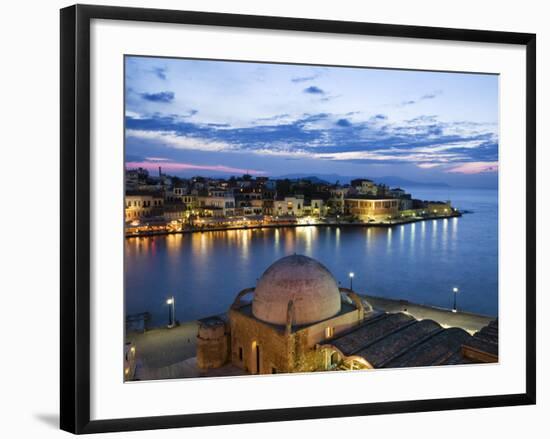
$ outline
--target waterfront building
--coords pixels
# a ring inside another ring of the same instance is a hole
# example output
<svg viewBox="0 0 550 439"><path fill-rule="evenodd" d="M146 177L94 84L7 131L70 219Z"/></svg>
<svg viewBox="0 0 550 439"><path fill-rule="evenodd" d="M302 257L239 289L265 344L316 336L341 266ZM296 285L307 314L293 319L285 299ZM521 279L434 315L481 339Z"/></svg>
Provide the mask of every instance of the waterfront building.
<svg viewBox="0 0 550 439"><path fill-rule="evenodd" d="M378 189L377 185L373 181L369 179L355 179L350 182L351 186L356 192L361 195L377 195Z"/></svg>
<svg viewBox="0 0 550 439"><path fill-rule="evenodd" d="M396 198L403 198L407 195L405 191L405 190L402 189L398 187L396 188L389 189L388 193L391 197Z"/></svg>
<svg viewBox="0 0 550 439"><path fill-rule="evenodd" d="M125 197L125 217L126 221L130 221L147 217L159 216L163 214L164 197L162 193L139 190L137 191L127 190Z"/></svg>
<svg viewBox="0 0 550 439"><path fill-rule="evenodd" d="M344 209L345 213L356 217L363 221L376 221L390 219L397 217L399 208L399 200L391 198L382 198L374 196L367 196L359 197L355 196L355 197L346 198Z"/></svg>
<svg viewBox="0 0 550 439"><path fill-rule="evenodd" d="M452 211L451 201L426 201L425 204L425 210L429 213L435 215L443 215L451 213Z"/></svg>
<svg viewBox="0 0 550 439"><path fill-rule="evenodd" d="M319 198L313 198L311 201L311 211L313 216L321 217L326 215L326 204L324 200Z"/></svg>
<svg viewBox="0 0 550 439"><path fill-rule="evenodd" d="M350 187L341 187L338 186L330 188L330 197L327 203L327 209L328 213L338 214L342 214L344 211L344 200L350 191Z"/></svg>
<svg viewBox="0 0 550 439"><path fill-rule="evenodd" d="M182 202L171 202L167 203L165 202L163 209L163 214L164 218L167 222L174 221L183 221L187 219L188 213L185 204Z"/></svg>
<svg viewBox="0 0 550 439"><path fill-rule="evenodd" d="M222 198L227 196L231 196L232 195L227 195L226 190L222 188L221 189L216 187L212 189L209 189L208 194L209 197L216 198Z"/></svg>
<svg viewBox="0 0 550 439"><path fill-rule="evenodd" d="M188 193L182 196L182 200L185 205L187 211L193 211L198 208L199 204L198 201L198 197L196 194Z"/></svg>
<svg viewBox="0 0 550 439"><path fill-rule="evenodd" d="M262 201L262 214L266 216L272 216L274 213L274 202L273 198L263 198Z"/></svg>
<svg viewBox="0 0 550 439"><path fill-rule="evenodd" d="M389 189L386 185L382 184L377 184L373 181L369 179L355 179L350 182L351 186L356 194L364 196L365 195L384 197L393 197Z"/></svg>
<svg viewBox="0 0 550 439"><path fill-rule="evenodd" d="M125 170L125 182L126 190L137 190L141 186L146 184L149 177L149 174L147 170L142 168L135 169Z"/></svg>
<svg viewBox="0 0 550 439"><path fill-rule="evenodd" d="M250 212L247 211L246 215L253 215L255 216L262 215L263 211L264 202L261 198L258 198L250 200Z"/></svg>
<svg viewBox="0 0 550 439"><path fill-rule="evenodd" d="M197 366L204 371L220 368L230 364L246 373L263 374L302 372L461 364L498 361L498 327L495 321L473 336L461 328L444 328L434 321L427 319L419 321L407 313L388 313L376 310L364 299L349 289L339 288L335 279L326 267L312 258L296 254L279 259L265 271L254 287L247 288L238 293L227 315L200 320L197 338Z"/></svg>
<svg viewBox="0 0 550 439"><path fill-rule="evenodd" d="M226 218L241 217L246 218L264 216L265 223L275 222L282 218L285 223L311 223L310 217L336 217L340 215L348 215L365 222L386 222L391 218L442 216L456 213L449 202L415 200L401 188L390 189L382 184L377 184L368 179L354 179L351 185L332 185L314 178L270 180L266 177L253 178L249 175L220 179L197 176L189 179L165 175L159 166L158 176L152 178L146 169L139 168L126 171L126 220L137 223L142 217L165 219L167 224L172 221L192 223L190 217Z"/></svg>
<svg viewBox="0 0 550 439"><path fill-rule="evenodd" d="M183 202L183 199L188 192L188 186L184 184L180 183L175 185L174 185L171 191L171 193L170 198L175 201L175 200L179 200Z"/></svg>
<svg viewBox="0 0 550 439"><path fill-rule="evenodd" d="M226 217L235 215L235 197L223 191L212 191L209 195L197 197L198 210L205 216L224 216Z"/></svg>
<svg viewBox="0 0 550 439"><path fill-rule="evenodd" d="M402 211L407 211L413 209L413 202L409 195L409 197L407 198L399 198L399 210Z"/></svg>
<svg viewBox="0 0 550 439"><path fill-rule="evenodd" d="M273 214L279 216L293 216L300 217L304 215L304 199L303 195L295 195L293 196L277 197L274 201L274 210Z"/></svg>
<svg viewBox="0 0 550 439"><path fill-rule="evenodd" d="M318 198L312 198L314 199L304 201L304 215L307 216L321 217L326 215L326 209L325 200Z"/></svg>

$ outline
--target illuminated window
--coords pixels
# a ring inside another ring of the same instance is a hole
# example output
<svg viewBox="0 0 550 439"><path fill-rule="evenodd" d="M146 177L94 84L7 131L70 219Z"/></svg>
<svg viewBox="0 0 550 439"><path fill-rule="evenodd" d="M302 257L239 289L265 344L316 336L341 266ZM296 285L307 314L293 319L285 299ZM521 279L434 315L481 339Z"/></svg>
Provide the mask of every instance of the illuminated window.
<svg viewBox="0 0 550 439"><path fill-rule="evenodd" d="M327 327L325 330L325 338L331 338L334 334L334 328L332 327Z"/></svg>

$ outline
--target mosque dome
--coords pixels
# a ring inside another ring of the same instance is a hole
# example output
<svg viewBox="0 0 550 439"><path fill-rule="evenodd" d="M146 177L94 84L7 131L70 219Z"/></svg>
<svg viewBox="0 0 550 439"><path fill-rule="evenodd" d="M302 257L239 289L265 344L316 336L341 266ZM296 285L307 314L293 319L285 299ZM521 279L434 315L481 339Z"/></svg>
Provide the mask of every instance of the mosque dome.
<svg viewBox="0 0 550 439"><path fill-rule="evenodd" d="M301 255L291 255L278 260L265 271L257 283L252 304L252 312L255 317L266 322L283 325L286 323L289 300L293 302L294 316L292 324L299 325L314 323L331 317L337 314L341 308L341 298L337 282L327 268L315 259Z"/></svg>

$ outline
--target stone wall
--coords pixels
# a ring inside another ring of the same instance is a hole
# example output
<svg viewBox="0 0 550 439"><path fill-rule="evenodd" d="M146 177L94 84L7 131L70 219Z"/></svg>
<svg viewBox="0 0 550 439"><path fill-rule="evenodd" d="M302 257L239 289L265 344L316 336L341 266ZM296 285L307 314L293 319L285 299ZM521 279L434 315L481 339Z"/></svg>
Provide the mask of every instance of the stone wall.
<svg viewBox="0 0 550 439"><path fill-rule="evenodd" d="M293 350L294 354L293 359L293 372L310 372L324 370L324 353L315 349L315 346L311 346L309 341L310 337L310 328L306 328L294 334L293 335Z"/></svg>
<svg viewBox="0 0 550 439"><path fill-rule="evenodd" d="M317 323L315 323L299 332L307 332L307 346L313 347L316 344L327 339L325 330L329 327L333 329L333 337L353 327L362 321L361 311L355 309L351 311Z"/></svg>
<svg viewBox="0 0 550 439"><path fill-rule="evenodd" d="M289 334L285 334L283 325L279 328L261 321L236 309L232 309L229 314L231 331L231 362L236 366L250 373L258 373L256 355L258 346L260 354L259 374L299 372L308 372L326 369L326 362L325 353L315 349L315 344L327 339L325 330L328 326L334 329L334 336L358 324L360 320L360 310L355 310L294 331Z"/></svg>
<svg viewBox="0 0 550 439"><path fill-rule="evenodd" d="M228 329L222 320L216 322L202 323L200 324L197 337L197 368L204 369L218 368L227 363L229 355L229 338Z"/></svg>
<svg viewBox="0 0 550 439"><path fill-rule="evenodd" d="M362 220L366 221L370 219L382 219L397 217L399 206L399 200L395 199L345 199L345 212L358 217Z"/></svg>
<svg viewBox="0 0 550 439"><path fill-rule="evenodd" d="M229 314L231 331L231 363L250 373L257 374L285 373L292 371L291 352L291 342L292 336L288 337L281 331L271 325L262 322L237 310L232 309ZM257 368L257 347L260 353L259 372Z"/></svg>

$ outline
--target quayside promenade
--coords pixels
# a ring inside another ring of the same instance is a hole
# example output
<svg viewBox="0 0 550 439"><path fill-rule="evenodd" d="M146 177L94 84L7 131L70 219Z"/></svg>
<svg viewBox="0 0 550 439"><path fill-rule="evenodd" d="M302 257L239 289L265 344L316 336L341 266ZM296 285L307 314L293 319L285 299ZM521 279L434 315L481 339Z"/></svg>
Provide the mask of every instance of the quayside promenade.
<svg viewBox="0 0 550 439"><path fill-rule="evenodd" d="M305 227L309 226L328 227L393 227L399 225L431 220L437 220L461 217L462 213L456 209L448 213L438 214L427 214L420 216L406 216L376 221L368 221L310 218L297 218L291 217L282 219L260 218L245 218L234 221L211 221L203 220L194 226L161 222L147 222L138 226L126 226L125 237L132 237L149 236L184 233L200 233L210 231L222 231L288 227Z"/></svg>
<svg viewBox="0 0 550 439"><path fill-rule="evenodd" d="M153 328L143 332L128 332L125 341L134 347L135 359L132 366L132 380L151 380L216 376L229 376L242 375L244 371L231 365L227 365L222 368L206 372L198 369L196 356L197 348L197 335L200 323L198 320L179 324L172 328L163 327ZM413 303L403 300L390 299L361 294L360 296L369 302L377 312L383 312L393 314L404 313L419 321L426 320L432 320L444 328L460 328L472 335L486 327L494 321L494 317L461 311L454 312L448 309ZM219 315L212 318L226 319L226 315Z"/></svg>

